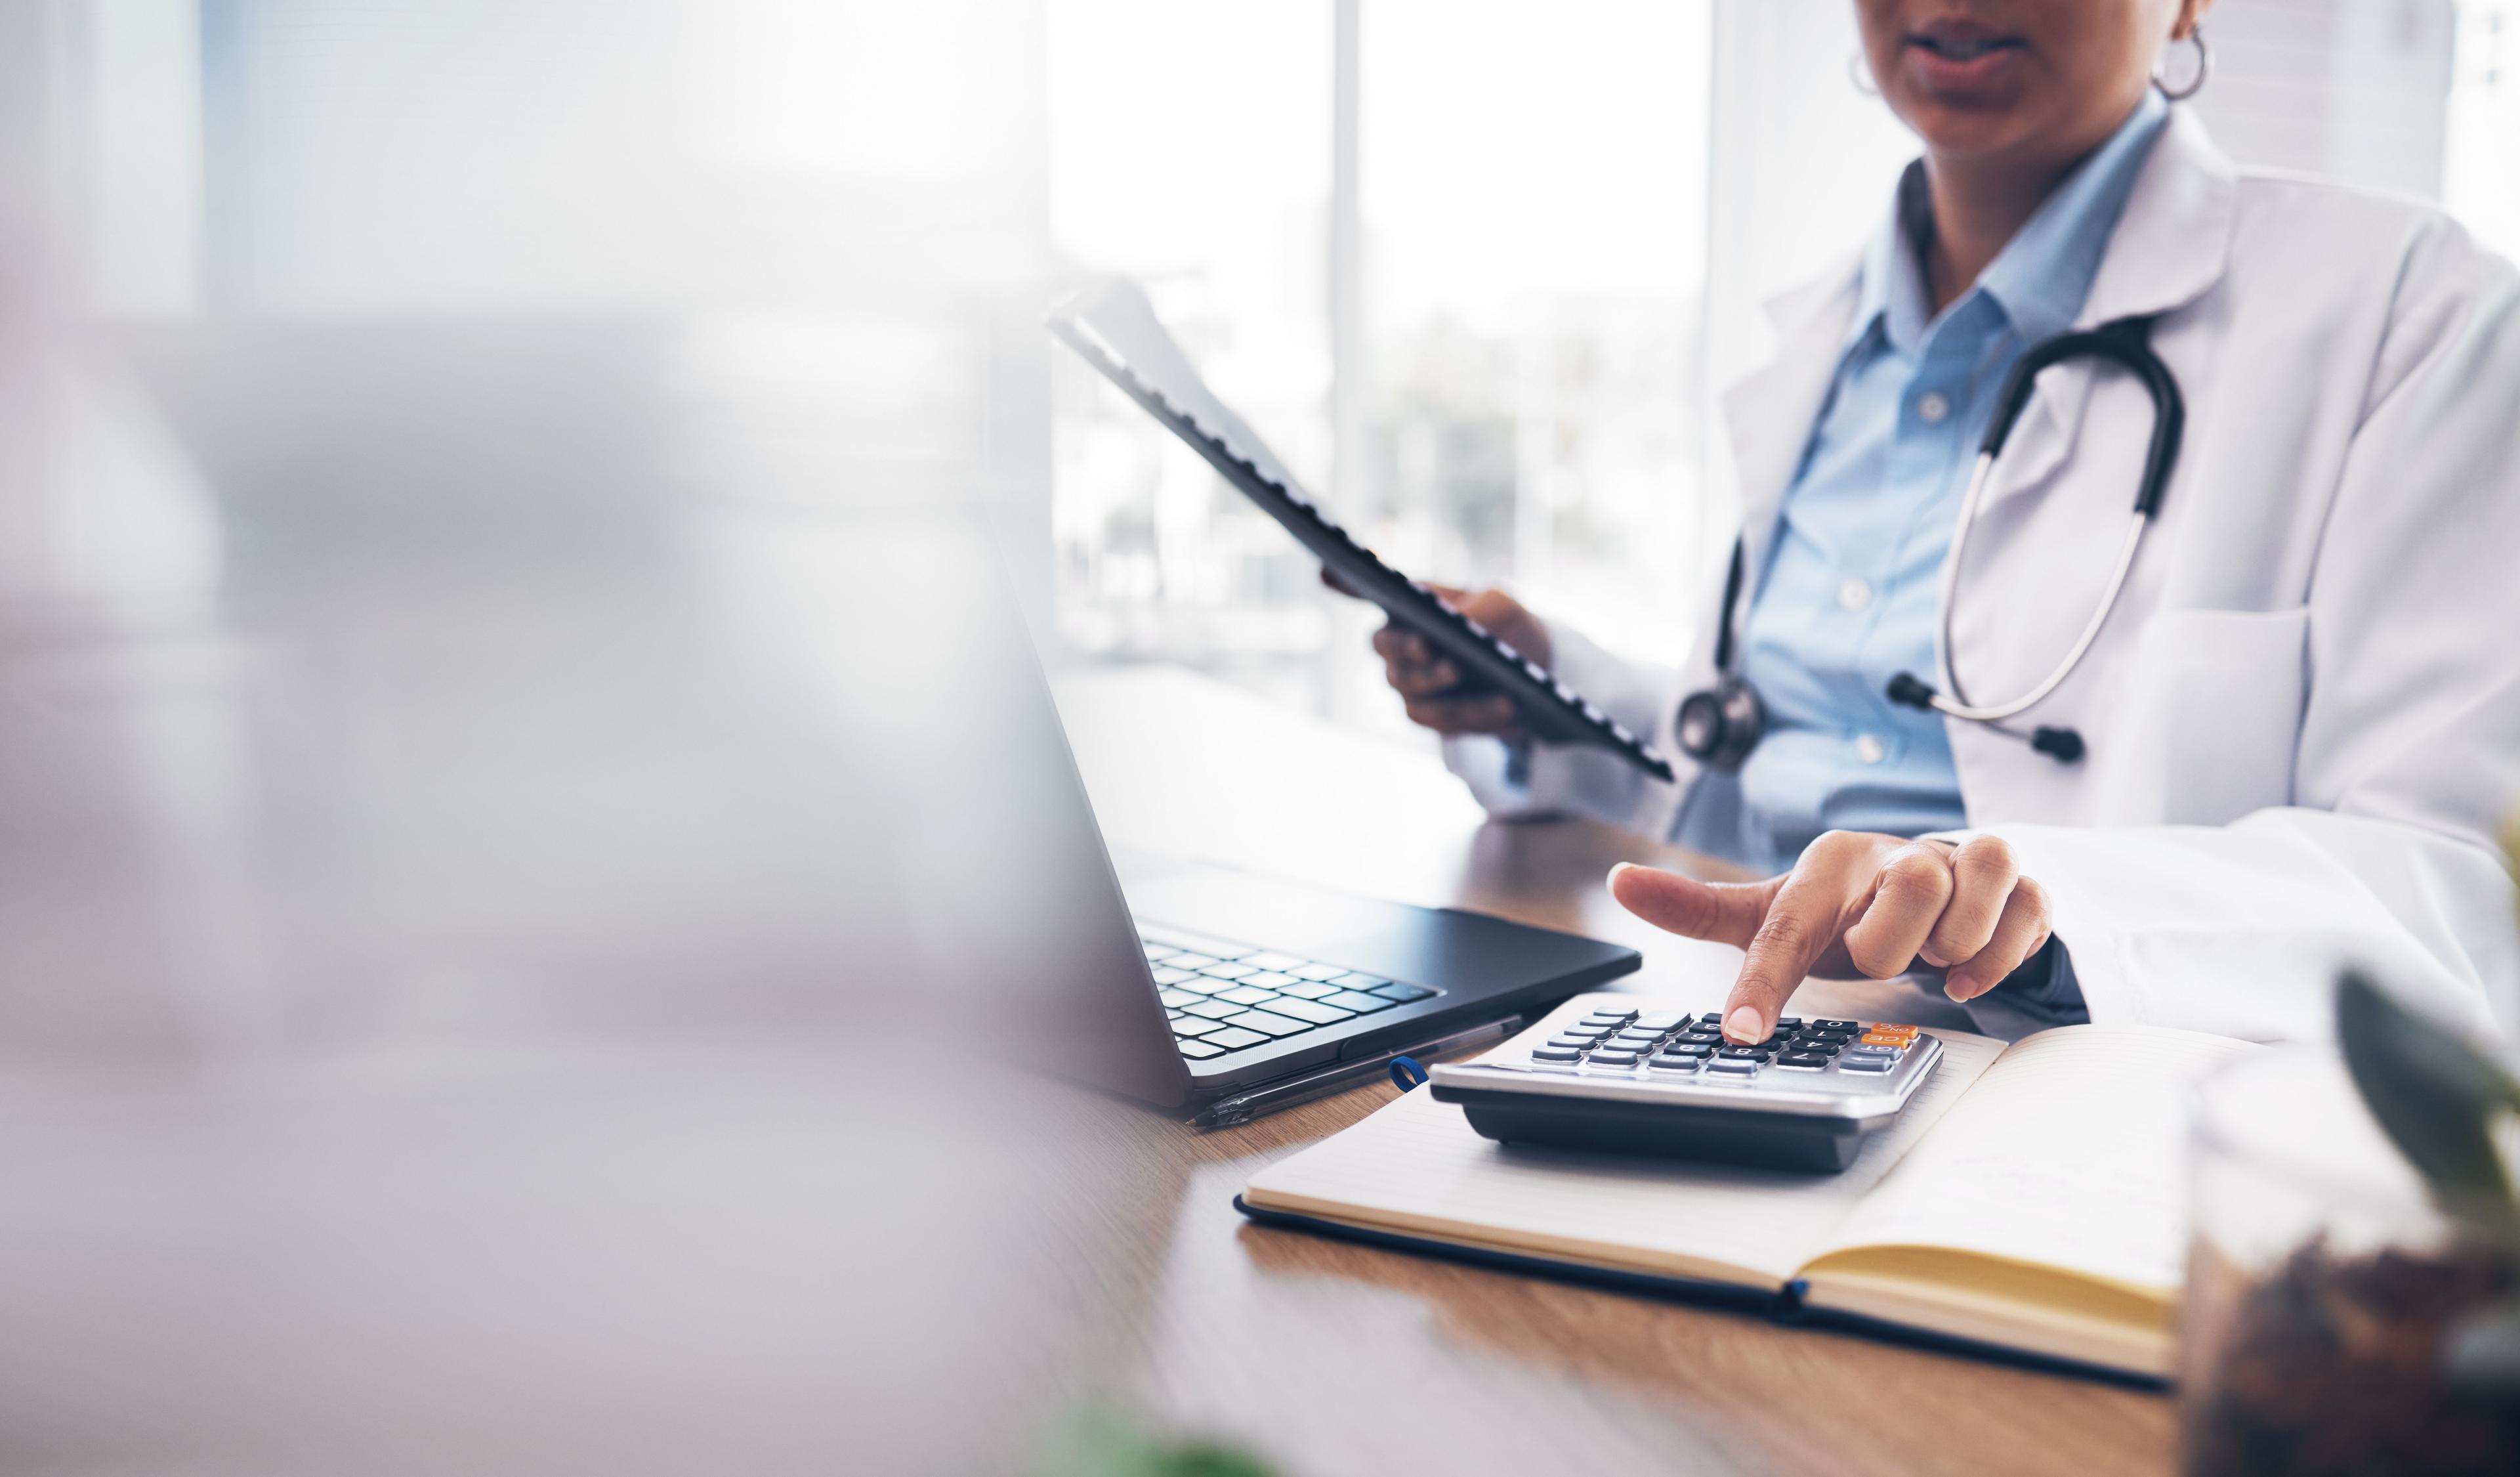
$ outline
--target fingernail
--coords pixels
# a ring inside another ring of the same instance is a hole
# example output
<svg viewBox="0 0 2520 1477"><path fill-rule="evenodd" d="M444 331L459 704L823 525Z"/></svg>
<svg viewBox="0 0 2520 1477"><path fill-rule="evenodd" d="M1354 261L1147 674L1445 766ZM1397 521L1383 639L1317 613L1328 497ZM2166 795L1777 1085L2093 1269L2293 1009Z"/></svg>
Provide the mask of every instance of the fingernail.
<svg viewBox="0 0 2520 1477"><path fill-rule="evenodd" d="M1944 988L1944 992L1948 997L1956 1002L1964 1002L1973 997L1977 991L1962 982L1947 982Z"/></svg>
<svg viewBox="0 0 2520 1477"><path fill-rule="evenodd" d="M1606 874L1605 884L1614 888L1618 879L1623 872L1634 868L1635 864L1623 861L1613 865Z"/></svg>
<svg viewBox="0 0 2520 1477"><path fill-rule="evenodd" d="M1769 1032L1766 1023L1757 1008L1744 1005L1735 1009L1726 1017L1725 1032L1730 1039L1742 1043L1751 1043L1764 1039Z"/></svg>
<svg viewBox="0 0 2520 1477"><path fill-rule="evenodd" d="M1919 949L1918 956L1931 966L1937 968L1947 968L1952 961L1940 956L1928 947Z"/></svg>

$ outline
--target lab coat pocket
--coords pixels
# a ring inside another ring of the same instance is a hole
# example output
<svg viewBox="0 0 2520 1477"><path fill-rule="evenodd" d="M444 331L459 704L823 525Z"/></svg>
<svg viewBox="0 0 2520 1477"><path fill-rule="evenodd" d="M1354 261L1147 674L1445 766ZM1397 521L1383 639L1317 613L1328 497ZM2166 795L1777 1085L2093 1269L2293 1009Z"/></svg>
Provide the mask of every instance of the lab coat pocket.
<svg viewBox="0 0 2520 1477"><path fill-rule="evenodd" d="M2130 823L2224 824L2258 809L2291 803L2296 747L2306 694L2308 608L2275 611L2169 611L2154 615L2139 631L2125 692L2119 761L2111 764L2110 802L2104 812Z"/></svg>

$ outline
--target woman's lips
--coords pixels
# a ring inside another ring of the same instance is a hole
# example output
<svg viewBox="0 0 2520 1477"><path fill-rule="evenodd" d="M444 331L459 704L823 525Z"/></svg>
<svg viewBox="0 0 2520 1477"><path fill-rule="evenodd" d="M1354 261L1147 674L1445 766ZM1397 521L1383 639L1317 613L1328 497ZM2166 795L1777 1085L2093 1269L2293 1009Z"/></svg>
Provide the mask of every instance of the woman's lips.
<svg viewBox="0 0 2520 1477"><path fill-rule="evenodd" d="M2022 41L2011 37L1975 35L1918 35L1908 38L1904 51L1907 64L1929 89L1939 91L1971 91L1999 82L2021 64L2025 51Z"/></svg>

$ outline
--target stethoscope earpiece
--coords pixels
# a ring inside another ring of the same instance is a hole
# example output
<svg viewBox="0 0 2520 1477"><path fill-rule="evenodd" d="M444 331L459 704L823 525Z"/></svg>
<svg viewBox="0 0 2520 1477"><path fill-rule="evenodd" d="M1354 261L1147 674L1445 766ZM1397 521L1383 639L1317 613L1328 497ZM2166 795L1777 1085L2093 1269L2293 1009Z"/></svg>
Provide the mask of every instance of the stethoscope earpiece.
<svg viewBox="0 0 2520 1477"><path fill-rule="evenodd" d="M2059 335L2031 347L2015 362L2002 389L1961 504L1942 574L1937 656L1942 691L1907 671L1895 674L1884 689L1889 702L1979 724L2025 742L2062 764L2077 763L2088 752L2081 734L2071 727L2042 725L2025 736L2003 722L2045 700L2078 668L2115 607L2176 463L2183 431L2184 401L2174 375L2149 346L2150 318L2126 318L2090 330ZM1990 705L1969 704L1951 662L1952 621L1958 577L1967 537L1996 461L2028 401L2039 372L2074 357L2099 357L2117 363L2140 380L2153 403L2154 421L2131 523L2101 601L2063 659L2048 676L2015 701ZM1744 576L1745 544L1737 536L1725 588L1714 656L1720 683L1685 698L1677 716L1678 746L1689 757L1718 769L1737 769L1764 735L1765 710L1747 682L1732 671L1733 623Z"/></svg>

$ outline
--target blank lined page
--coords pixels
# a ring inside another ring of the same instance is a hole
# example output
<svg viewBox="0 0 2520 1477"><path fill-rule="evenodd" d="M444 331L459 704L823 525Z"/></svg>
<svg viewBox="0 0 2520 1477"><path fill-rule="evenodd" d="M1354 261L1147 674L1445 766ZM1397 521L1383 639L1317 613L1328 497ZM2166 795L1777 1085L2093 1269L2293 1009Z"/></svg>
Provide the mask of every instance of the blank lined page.
<svg viewBox="0 0 2520 1477"><path fill-rule="evenodd" d="M1607 1267L1779 1288L1833 1236L1854 1205L2002 1053L2003 1044L1980 1037L1945 1035L1945 1059L1892 1128L1871 1140L1843 1175L1818 1176L1503 1146L1476 1134L1457 1106L1437 1102L1424 1090L1409 1092L1362 1122L1259 1173L1245 1190L1253 1206L1326 1217L1383 1229Z"/></svg>
<svg viewBox="0 0 2520 1477"><path fill-rule="evenodd" d="M2045 1032L2016 1042L1947 1118L1938 1132L1906 1159L1845 1225L1841 1246L1926 1245L1980 1252L2060 1268L2146 1291L2169 1293L2181 1287L2186 1245L2183 1185L2188 1090L2199 1076L2263 1048L2240 1040L2153 1027L2075 1026Z"/></svg>

